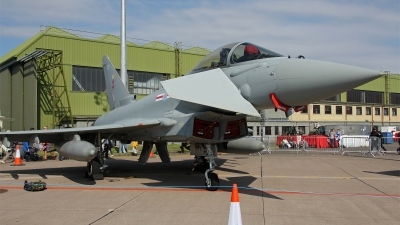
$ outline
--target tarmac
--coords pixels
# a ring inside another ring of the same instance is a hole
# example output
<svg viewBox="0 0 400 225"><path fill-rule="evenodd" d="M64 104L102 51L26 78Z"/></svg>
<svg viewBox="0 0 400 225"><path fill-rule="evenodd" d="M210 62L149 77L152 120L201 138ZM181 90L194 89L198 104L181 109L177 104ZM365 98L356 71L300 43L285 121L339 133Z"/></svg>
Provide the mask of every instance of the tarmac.
<svg viewBox="0 0 400 225"><path fill-rule="evenodd" d="M190 154L171 154L171 163L163 164L157 156L144 165L138 163L138 156L122 156L109 159L104 180L93 181L84 177L86 163L72 160L31 162L24 162L25 166L9 166L12 164L0 164L0 224L39 224L43 225L66 224L78 225L83 224L189 224L228 224L232 184L237 183L239 190L239 198L243 224L294 224L298 225L329 224L381 224L400 224L400 155L393 153L375 157L349 153L346 157L339 154L312 152L295 154L295 152L274 152L272 154L246 155L222 154L216 161L218 166L216 171L220 179L220 189L214 192L206 191L204 187L204 173L191 171L194 160ZM23 184L25 180L29 182L42 180L48 184L45 191L31 192L23 190Z"/></svg>

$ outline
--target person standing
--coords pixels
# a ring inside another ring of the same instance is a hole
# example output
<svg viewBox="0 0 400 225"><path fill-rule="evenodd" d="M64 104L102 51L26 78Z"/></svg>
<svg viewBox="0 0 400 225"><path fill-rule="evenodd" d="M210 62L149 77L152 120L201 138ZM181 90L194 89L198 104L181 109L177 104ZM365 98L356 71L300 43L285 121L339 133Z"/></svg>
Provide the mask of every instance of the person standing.
<svg viewBox="0 0 400 225"><path fill-rule="evenodd" d="M383 141L382 137L383 137L380 131L377 131L377 132L379 136L378 135L380 142L381 148L381 150L382 148L385 153L387 151L385 147L383 145Z"/></svg>
<svg viewBox="0 0 400 225"><path fill-rule="evenodd" d="M132 151L134 156L138 156L137 155L138 141L133 141L132 144Z"/></svg>
<svg viewBox="0 0 400 225"><path fill-rule="evenodd" d="M378 133L378 132L375 127L374 127L369 135L369 137L371 145L371 153L375 147L377 151L379 151L378 144L378 142L380 138L380 133Z"/></svg>
<svg viewBox="0 0 400 225"><path fill-rule="evenodd" d="M13 142L14 147L7 148L6 145L9 145L9 143L5 145L4 144L0 142L1 147L0 152L1 150L1 149L5 151L5 155L0 162L1 163L5 164L7 159L8 159L10 155L14 154L15 150L15 146L17 143ZM7 132L10 132L8 129Z"/></svg>
<svg viewBox="0 0 400 225"><path fill-rule="evenodd" d="M184 148L188 149L189 151L190 149L190 148L186 142L182 142L180 148L181 150L180 154L184 154Z"/></svg>
<svg viewBox="0 0 400 225"><path fill-rule="evenodd" d="M335 146L335 134L334 129L331 129L329 133L330 147L330 148L334 148Z"/></svg>
<svg viewBox="0 0 400 225"><path fill-rule="evenodd" d="M119 152L120 153L126 153L127 151L127 146L120 141Z"/></svg>
<svg viewBox="0 0 400 225"><path fill-rule="evenodd" d="M336 140L338 144L338 148L339 147L341 146L340 142L341 140L341 136L340 129L337 129L336 136Z"/></svg>
<svg viewBox="0 0 400 225"><path fill-rule="evenodd" d="M43 153L44 151L43 157L43 161L46 161L47 159L47 153L50 153L54 158L55 161L57 158L56 154L52 151L51 150L52 144L47 142L46 143L42 143L43 147ZM43 130L48 130L48 127L46 126L44 126Z"/></svg>

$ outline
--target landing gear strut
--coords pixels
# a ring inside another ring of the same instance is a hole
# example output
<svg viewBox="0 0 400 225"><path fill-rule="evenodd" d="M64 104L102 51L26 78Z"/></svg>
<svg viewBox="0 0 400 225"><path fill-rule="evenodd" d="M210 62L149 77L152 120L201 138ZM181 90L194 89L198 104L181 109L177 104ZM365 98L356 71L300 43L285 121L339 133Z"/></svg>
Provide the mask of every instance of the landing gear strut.
<svg viewBox="0 0 400 225"><path fill-rule="evenodd" d="M87 163L87 172L85 173L85 177L90 178L94 180L103 180L104 178L104 171L107 166L105 163L105 151L102 147L100 136L100 134L98 134L98 142L97 146L98 146L97 156L88 162Z"/></svg>
<svg viewBox="0 0 400 225"><path fill-rule="evenodd" d="M88 162L87 165L87 172L85 173L85 177L90 178L91 178L94 180L103 180L104 178L103 172L104 172L105 167L104 160L98 159L100 158L96 157L95 158Z"/></svg>
<svg viewBox="0 0 400 225"><path fill-rule="evenodd" d="M215 160L217 151L215 145L207 144L202 144L202 145L205 149L206 156L204 157L208 162L209 167L210 168L205 171L205 181L206 189L210 191L214 191L218 190L219 186L219 179L217 174L213 173L215 169L216 165Z"/></svg>

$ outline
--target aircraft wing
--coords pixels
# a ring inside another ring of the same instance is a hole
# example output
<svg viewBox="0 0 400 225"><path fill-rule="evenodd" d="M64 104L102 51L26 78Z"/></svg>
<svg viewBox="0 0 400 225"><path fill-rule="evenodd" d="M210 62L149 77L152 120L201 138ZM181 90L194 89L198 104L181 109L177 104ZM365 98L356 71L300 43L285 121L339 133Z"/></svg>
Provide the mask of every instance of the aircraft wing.
<svg viewBox="0 0 400 225"><path fill-rule="evenodd" d="M243 98L238 89L226 75L220 68L211 70L184 76L178 79L173 79L161 82L169 97L185 101L208 106L233 112L235 112L253 116L260 117L258 112L249 101Z"/></svg>
<svg viewBox="0 0 400 225"><path fill-rule="evenodd" d="M145 129L152 126L172 125L177 122L171 119L163 118L160 119L138 119L121 122L118 122L106 125L98 125L87 127L71 128L61 129L39 130L26 131L4 132L0 132L0 136L2 139L5 135L9 141L34 141L31 139L37 136L41 142L54 142L55 140L59 140L58 136L62 135L65 140L67 136L71 136L71 137L75 134L95 134L99 133L103 134L120 133L125 133L132 130L137 129ZM165 121L170 120L172 121Z"/></svg>

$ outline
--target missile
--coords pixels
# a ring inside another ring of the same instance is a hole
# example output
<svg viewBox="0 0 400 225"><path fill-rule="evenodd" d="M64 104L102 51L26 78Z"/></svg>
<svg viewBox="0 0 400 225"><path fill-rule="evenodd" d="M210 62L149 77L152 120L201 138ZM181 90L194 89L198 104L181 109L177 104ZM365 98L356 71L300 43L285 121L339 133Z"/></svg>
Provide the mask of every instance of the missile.
<svg viewBox="0 0 400 225"><path fill-rule="evenodd" d="M246 137L243 138L223 143L221 143L217 144L218 152L230 153L241 154L250 154L259 152L265 149L265 145L261 142L252 138Z"/></svg>
<svg viewBox="0 0 400 225"><path fill-rule="evenodd" d="M55 147L58 153L67 158L73 159L79 161L89 161L93 159L97 154L97 148L92 144L88 142L79 140L71 141L64 142L66 141L57 142L55 143Z"/></svg>

